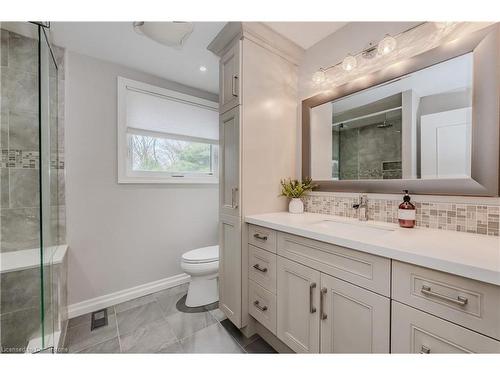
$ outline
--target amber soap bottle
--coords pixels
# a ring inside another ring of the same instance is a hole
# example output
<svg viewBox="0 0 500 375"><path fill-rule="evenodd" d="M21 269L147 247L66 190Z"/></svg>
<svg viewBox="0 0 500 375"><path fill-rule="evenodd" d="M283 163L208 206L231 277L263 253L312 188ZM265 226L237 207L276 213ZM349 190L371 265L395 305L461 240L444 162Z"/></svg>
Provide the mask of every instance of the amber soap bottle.
<svg viewBox="0 0 500 375"><path fill-rule="evenodd" d="M400 227L407 228L414 228L416 221L416 210L415 206L410 201L411 199L408 193L408 190L404 190L405 194L403 198L403 202L399 205L398 214L398 220Z"/></svg>

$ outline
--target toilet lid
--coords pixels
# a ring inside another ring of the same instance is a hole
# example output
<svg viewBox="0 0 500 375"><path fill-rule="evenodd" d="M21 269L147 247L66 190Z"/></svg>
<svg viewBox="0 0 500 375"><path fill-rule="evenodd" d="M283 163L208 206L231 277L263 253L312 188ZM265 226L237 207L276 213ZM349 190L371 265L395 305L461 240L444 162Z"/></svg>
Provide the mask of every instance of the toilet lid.
<svg viewBox="0 0 500 375"><path fill-rule="evenodd" d="M214 245L216 246L212 246L195 249L187 252L182 255L182 261L189 263L206 263L219 260L219 245Z"/></svg>

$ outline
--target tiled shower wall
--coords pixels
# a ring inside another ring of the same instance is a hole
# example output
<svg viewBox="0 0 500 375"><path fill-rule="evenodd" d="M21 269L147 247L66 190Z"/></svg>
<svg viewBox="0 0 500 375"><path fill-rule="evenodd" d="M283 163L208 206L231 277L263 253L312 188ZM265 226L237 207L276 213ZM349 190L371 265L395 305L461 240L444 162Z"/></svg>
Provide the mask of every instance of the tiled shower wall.
<svg viewBox="0 0 500 375"><path fill-rule="evenodd" d="M40 239L39 212L39 150L38 101L38 41L3 29L1 29L1 128L0 141L1 151L0 174L0 223L1 229L0 252L38 248ZM55 243L65 243L64 145L64 50L54 46L53 51L59 66L58 77L51 77L52 83L58 85L58 103L59 110L52 113L50 121L51 125L51 150L58 149L58 153L52 155L51 166L51 201L54 221L50 223Z"/></svg>
<svg viewBox="0 0 500 375"><path fill-rule="evenodd" d="M425 198L419 197L418 201L414 203L416 207L416 225L422 227L473 233L494 236L499 236L499 222L500 206L496 204L458 203L449 203L450 199L445 199L441 202L434 200L426 202ZM314 192L303 198L306 212L320 213L353 218L358 217L358 211L351 206L359 202L357 196L349 196L332 193L318 193ZM398 207L402 200L402 196L400 200L378 198L374 199L368 199L368 216L370 220L394 223L398 223Z"/></svg>

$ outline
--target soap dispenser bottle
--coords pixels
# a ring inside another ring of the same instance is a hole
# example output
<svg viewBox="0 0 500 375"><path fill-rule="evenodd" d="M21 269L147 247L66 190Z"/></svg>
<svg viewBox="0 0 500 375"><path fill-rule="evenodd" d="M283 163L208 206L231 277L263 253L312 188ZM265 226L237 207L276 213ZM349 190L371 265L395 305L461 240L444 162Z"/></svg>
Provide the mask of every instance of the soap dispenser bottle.
<svg viewBox="0 0 500 375"><path fill-rule="evenodd" d="M403 202L399 205L398 214L398 220L400 227L409 228L414 228L416 221L416 210L415 206L410 201L411 199L408 193L408 190L404 190L405 194L403 198Z"/></svg>

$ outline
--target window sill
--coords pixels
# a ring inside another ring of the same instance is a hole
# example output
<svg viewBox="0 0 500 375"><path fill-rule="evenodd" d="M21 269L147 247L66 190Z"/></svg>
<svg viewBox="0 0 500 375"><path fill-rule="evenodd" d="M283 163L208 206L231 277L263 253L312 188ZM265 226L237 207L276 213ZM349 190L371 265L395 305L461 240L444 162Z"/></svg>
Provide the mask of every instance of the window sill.
<svg viewBox="0 0 500 375"><path fill-rule="evenodd" d="M118 184L156 184L179 185L216 185L219 183L219 179L215 177L175 177L167 178L129 177L118 177Z"/></svg>

